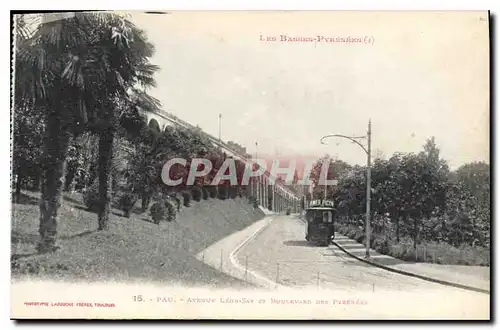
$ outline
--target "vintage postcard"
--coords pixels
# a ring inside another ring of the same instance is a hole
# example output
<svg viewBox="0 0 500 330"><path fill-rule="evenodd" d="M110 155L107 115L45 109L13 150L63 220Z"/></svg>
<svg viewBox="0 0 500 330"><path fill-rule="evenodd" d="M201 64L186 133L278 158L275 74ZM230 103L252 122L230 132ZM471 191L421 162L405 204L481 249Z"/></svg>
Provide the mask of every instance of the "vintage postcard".
<svg viewBox="0 0 500 330"><path fill-rule="evenodd" d="M490 19L488 11L138 11L126 12L13 13L11 143L11 319L102 319L419 320L490 320L491 215L490 210Z"/></svg>

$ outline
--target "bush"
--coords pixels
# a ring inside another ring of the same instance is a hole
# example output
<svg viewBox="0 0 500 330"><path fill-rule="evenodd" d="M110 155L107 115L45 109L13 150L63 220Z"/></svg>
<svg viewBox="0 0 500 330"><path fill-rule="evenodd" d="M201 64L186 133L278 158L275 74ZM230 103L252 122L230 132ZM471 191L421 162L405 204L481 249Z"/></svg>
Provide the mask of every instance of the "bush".
<svg viewBox="0 0 500 330"><path fill-rule="evenodd" d="M376 251L382 254L386 254L386 255L390 253L390 248L391 246L388 240L386 239L378 238L374 240L373 247Z"/></svg>
<svg viewBox="0 0 500 330"><path fill-rule="evenodd" d="M359 243L363 243L365 239L365 233L363 231L357 230L355 233L354 237L353 239L357 241Z"/></svg>
<svg viewBox="0 0 500 330"><path fill-rule="evenodd" d="M176 218L176 208L172 202L173 201L168 200L163 204L165 204L166 212L166 221L170 222L175 220Z"/></svg>
<svg viewBox="0 0 500 330"><path fill-rule="evenodd" d="M229 198L233 199L237 197L238 195L238 191L236 186L231 186L228 188Z"/></svg>
<svg viewBox="0 0 500 330"><path fill-rule="evenodd" d="M159 224L160 222L166 218L167 210L167 209L164 202L156 202L151 206L150 210L150 214L155 224Z"/></svg>
<svg viewBox="0 0 500 330"><path fill-rule="evenodd" d="M98 180L95 180L94 183L84 190L83 195L83 201L88 210L92 212L98 212L99 210L100 201L99 196L99 187Z"/></svg>
<svg viewBox="0 0 500 330"><path fill-rule="evenodd" d="M168 202L174 207L174 211L180 212L181 204L182 204L180 199L179 199L175 193L168 195Z"/></svg>
<svg viewBox="0 0 500 330"><path fill-rule="evenodd" d="M286 215L290 215L291 214L291 210L288 208L286 211Z"/></svg>
<svg viewBox="0 0 500 330"><path fill-rule="evenodd" d="M137 194L130 192L123 192L119 193L116 199L116 207L124 212L124 216L126 217L130 217L130 212L133 208L138 199L138 198Z"/></svg>
<svg viewBox="0 0 500 330"><path fill-rule="evenodd" d="M183 205L186 207L190 207L191 196L189 192L184 192L182 193L183 201Z"/></svg>
<svg viewBox="0 0 500 330"><path fill-rule="evenodd" d="M207 188L205 187L203 187L202 190L202 196L204 200L207 200L209 197L209 192Z"/></svg>
<svg viewBox="0 0 500 330"><path fill-rule="evenodd" d="M218 194L217 186L211 185L207 186L206 187L207 191L208 191L210 199L211 198L215 198L219 195Z"/></svg>
<svg viewBox="0 0 500 330"><path fill-rule="evenodd" d="M202 191L200 187L194 186L191 191L193 200L197 201L197 202L201 201L202 195L203 194Z"/></svg>
<svg viewBox="0 0 500 330"><path fill-rule="evenodd" d="M357 240L356 239L356 237L360 234L364 232L356 226L352 226L349 231L347 236L350 238Z"/></svg>
<svg viewBox="0 0 500 330"><path fill-rule="evenodd" d="M341 226L339 232L344 235L350 238L351 238L350 232L351 230L352 229L346 226Z"/></svg>
<svg viewBox="0 0 500 330"><path fill-rule="evenodd" d="M249 195L249 187L247 186L241 185L239 188L240 193L240 197L247 197L248 199Z"/></svg>

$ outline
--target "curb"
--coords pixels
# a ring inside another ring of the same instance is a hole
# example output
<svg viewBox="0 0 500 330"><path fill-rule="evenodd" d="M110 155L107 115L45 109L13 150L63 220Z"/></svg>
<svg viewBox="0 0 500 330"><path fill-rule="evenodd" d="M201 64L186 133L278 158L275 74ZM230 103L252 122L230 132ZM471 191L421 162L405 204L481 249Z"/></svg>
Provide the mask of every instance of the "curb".
<svg viewBox="0 0 500 330"><path fill-rule="evenodd" d="M401 270L386 266L363 258L359 257L348 251L336 242L334 240L333 244L343 251L345 253L353 258L376 267L381 268L385 270L407 276L418 278L427 281L437 283L442 285L449 286L462 289L481 293L490 294L489 290L482 289L474 287L456 283L446 281L437 279L422 275Z"/></svg>

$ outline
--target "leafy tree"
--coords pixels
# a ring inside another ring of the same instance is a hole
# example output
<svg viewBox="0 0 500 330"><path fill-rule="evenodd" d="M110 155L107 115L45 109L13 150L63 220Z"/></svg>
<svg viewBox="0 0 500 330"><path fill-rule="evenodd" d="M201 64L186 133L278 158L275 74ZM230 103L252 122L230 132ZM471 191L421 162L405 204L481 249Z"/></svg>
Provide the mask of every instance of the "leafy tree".
<svg viewBox="0 0 500 330"><path fill-rule="evenodd" d="M41 157L42 139L45 129L44 120L41 112L37 111L32 107L26 107L21 105L16 107L15 114L15 118L13 122L13 174L15 181L15 197L19 198L22 186L28 186L28 180L32 181L31 188L38 188L39 182L41 178Z"/></svg>
<svg viewBox="0 0 500 330"><path fill-rule="evenodd" d="M402 237L411 237L415 248L420 240L443 242L458 246L462 244L481 245L489 245L490 218L489 209L489 165L481 163L466 164L454 172L450 171L445 161L441 159L439 149L434 138L429 138L420 153L396 153L386 160L382 158L375 159L372 168L372 231L377 234L384 233L389 240L394 235L397 242ZM365 176L365 167L353 166L342 176L334 196L339 216L346 217L355 222L362 219L364 215L366 181Z"/></svg>
<svg viewBox="0 0 500 330"><path fill-rule="evenodd" d="M164 132L156 132L148 128L144 129L140 138L136 143L136 148L129 162L130 180L133 187L142 197L143 212L147 209L150 200L153 196L160 195L168 195L181 192L190 187L186 186L192 159L199 157L205 157L213 162L222 159L211 144L208 139L197 131L178 127L167 126ZM182 179L182 183L175 187L167 186L163 181L161 177L162 170L166 162L174 158L182 158L187 160L186 165L175 164L170 169L169 175L172 180ZM205 177L200 177L195 180L195 185L200 187L207 183ZM218 165L214 165L211 174L215 175ZM197 170L201 170L202 165L199 165Z"/></svg>
<svg viewBox="0 0 500 330"><path fill-rule="evenodd" d="M310 179L314 185L313 194L314 198L324 198L325 191L325 187L324 182L320 182L322 178L321 177L321 173L323 166L324 162L328 162L327 180L335 180L333 179L341 180L347 173L350 168L350 165L341 160L337 160L331 159L329 155L325 155L316 162L313 167L311 171ZM332 197L338 188L338 187L330 185L326 187L327 191L327 196Z"/></svg>
<svg viewBox="0 0 500 330"><path fill-rule="evenodd" d="M88 129L99 134L99 192L101 203L99 213L99 230L106 229L109 212L111 178L110 173L113 156L113 141L120 110L117 105L121 99L128 99L136 85L149 86L154 84L153 75L158 68L147 61L153 55L154 47L147 42L144 33L124 17L110 13L85 13L74 13L70 18L64 13L46 14L41 24L37 26L34 33L17 44L15 64L15 105L22 105L43 110L46 124L46 133L44 139L42 198L40 205L40 237L39 252L54 250L57 230L57 213L60 203L65 164L71 135L76 136Z"/></svg>
<svg viewBox="0 0 500 330"><path fill-rule="evenodd" d="M489 165L481 162L465 164L452 173L449 185L451 187L447 195L447 207L446 212L449 216L447 220L449 224L448 228L450 244L458 245L464 242L474 245L480 244L489 245L489 237L491 216L490 211L490 190Z"/></svg>
<svg viewBox="0 0 500 330"><path fill-rule="evenodd" d="M490 175L490 166L484 162L472 162L474 163L465 164L458 168L452 175L452 180L463 185L464 188L468 190L471 195L475 197L480 204L486 207L490 208L490 200L491 188L490 184L491 180Z"/></svg>

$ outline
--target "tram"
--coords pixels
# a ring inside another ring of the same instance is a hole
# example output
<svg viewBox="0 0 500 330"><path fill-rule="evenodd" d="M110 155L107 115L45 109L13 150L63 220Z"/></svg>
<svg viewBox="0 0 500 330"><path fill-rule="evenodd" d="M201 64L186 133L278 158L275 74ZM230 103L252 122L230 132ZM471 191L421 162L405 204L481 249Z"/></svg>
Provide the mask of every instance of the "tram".
<svg viewBox="0 0 500 330"><path fill-rule="evenodd" d="M334 219L336 211L333 201L329 200L312 200L305 212L306 227L305 232L305 239L309 242L321 246L328 246L333 241L335 232L334 227Z"/></svg>

